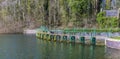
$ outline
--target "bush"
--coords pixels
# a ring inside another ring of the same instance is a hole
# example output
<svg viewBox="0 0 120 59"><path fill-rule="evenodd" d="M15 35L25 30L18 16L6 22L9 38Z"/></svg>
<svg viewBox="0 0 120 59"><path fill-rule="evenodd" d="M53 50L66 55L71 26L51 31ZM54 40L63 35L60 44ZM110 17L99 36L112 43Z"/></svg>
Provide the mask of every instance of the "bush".
<svg viewBox="0 0 120 59"><path fill-rule="evenodd" d="M101 12L97 14L97 21L100 28L114 28L118 27L118 19L115 17L107 17L105 16L105 12Z"/></svg>

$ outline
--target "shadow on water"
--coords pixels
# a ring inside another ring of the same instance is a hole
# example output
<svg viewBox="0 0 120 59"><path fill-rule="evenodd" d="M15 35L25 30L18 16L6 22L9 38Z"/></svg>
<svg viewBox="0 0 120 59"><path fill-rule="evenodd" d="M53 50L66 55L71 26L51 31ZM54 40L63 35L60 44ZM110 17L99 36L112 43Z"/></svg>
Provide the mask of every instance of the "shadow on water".
<svg viewBox="0 0 120 59"><path fill-rule="evenodd" d="M89 46L89 49L87 46L83 45L80 46L81 52L81 58L79 59L96 59L95 54L95 50L96 46ZM97 59L98 59L98 58L97 57Z"/></svg>
<svg viewBox="0 0 120 59"><path fill-rule="evenodd" d="M104 47L92 46L88 45L84 45L71 43L65 43L55 42L43 40L38 40L37 43L38 41L37 45L38 43L38 48L39 52L38 52L40 56L39 55L38 59L105 59L105 52L103 51L105 51Z"/></svg>

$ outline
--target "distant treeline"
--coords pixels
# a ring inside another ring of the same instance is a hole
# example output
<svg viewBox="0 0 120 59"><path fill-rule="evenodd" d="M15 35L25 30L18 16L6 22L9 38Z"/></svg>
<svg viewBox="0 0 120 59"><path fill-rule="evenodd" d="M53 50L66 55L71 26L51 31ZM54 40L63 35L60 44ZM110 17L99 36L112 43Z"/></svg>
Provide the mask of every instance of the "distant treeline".
<svg viewBox="0 0 120 59"><path fill-rule="evenodd" d="M11 26L11 27L15 25L15 28L14 29L12 28L13 30L18 28L36 28L42 25L53 28L60 27L90 27L96 26L96 15L100 10L100 6L99 1L93 0L0 0L0 17L1 23L2 21L5 28L6 26L6 28ZM12 24L10 23L16 23L14 24L10 25ZM1 27L3 27L2 25Z"/></svg>

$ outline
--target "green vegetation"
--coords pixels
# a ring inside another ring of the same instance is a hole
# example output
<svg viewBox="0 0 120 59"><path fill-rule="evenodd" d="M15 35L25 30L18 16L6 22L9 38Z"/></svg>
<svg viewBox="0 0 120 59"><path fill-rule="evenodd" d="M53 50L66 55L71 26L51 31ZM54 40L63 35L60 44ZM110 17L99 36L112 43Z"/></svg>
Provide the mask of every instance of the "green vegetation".
<svg viewBox="0 0 120 59"><path fill-rule="evenodd" d="M118 19L115 17L107 17L105 16L105 12L101 12L97 14L97 21L100 28L117 28L118 26Z"/></svg>
<svg viewBox="0 0 120 59"><path fill-rule="evenodd" d="M77 26L78 25L82 26L84 22L88 22L88 19L85 19L89 17L87 16L94 15L95 12L92 12L96 10L92 8L95 7L95 1L93 0L90 1L86 0L73 0L75 1L71 0L21 0L17 1L19 0L14 1L16 0L3 1L5 0L1 1L0 2L5 7L1 7L1 11L0 9L1 15L2 15L1 20L4 20L4 18L9 17L11 17L8 19L12 20L17 21L29 22L27 21L34 22L38 22L40 23L39 26L41 25L54 27L57 26L64 26L62 25L68 26L69 23L73 22L73 25ZM2 3L4 3L5 3L8 5L5 5ZM8 4L6 3L8 3L10 4ZM6 20L8 20L7 18ZM26 25L25 27L27 27Z"/></svg>
<svg viewBox="0 0 120 59"><path fill-rule="evenodd" d="M120 29L114 29L108 28L110 29L106 28L108 29L93 29L95 28L91 29L86 29L88 28L84 29L83 28L79 29L74 29L70 28L72 29L68 28L63 30L66 32L71 32L71 33L75 32L73 33L80 32L98 32L96 33L103 32L120 32Z"/></svg>
<svg viewBox="0 0 120 59"><path fill-rule="evenodd" d="M105 13L103 12L101 12L99 13L101 5L100 7L101 0L100 2L95 0L0 0L1 9L0 10L0 31L2 32L19 32L24 30L25 29L30 29L39 28L41 25L44 26L48 27L49 29L54 28L58 28L62 29L67 28L117 28L118 26L118 19L112 17L112 18L105 17ZM75 30L77 31L81 31L81 29L79 30ZM96 18L96 14L97 16L97 21ZM88 30L86 31L90 31L92 30ZM101 30L97 30L95 31L99 31ZM102 29L105 31L107 30ZM2 28L2 31L1 30Z"/></svg>
<svg viewBox="0 0 120 59"><path fill-rule="evenodd" d="M120 40L120 37L112 37L113 39Z"/></svg>

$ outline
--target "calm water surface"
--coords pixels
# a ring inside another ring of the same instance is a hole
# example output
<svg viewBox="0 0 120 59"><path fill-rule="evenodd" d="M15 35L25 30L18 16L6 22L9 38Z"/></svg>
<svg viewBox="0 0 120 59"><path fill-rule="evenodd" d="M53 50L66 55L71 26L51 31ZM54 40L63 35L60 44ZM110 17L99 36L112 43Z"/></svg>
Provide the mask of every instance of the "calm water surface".
<svg viewBox="0 0 120 59"><path fill-rule="evenodd" d="M120 57L115 55L120 55L119 51L117 50L106 48L104 46L100 47L96 46L89 46L77 44L70 44L64 43L54 42L42 40L36 39L35 35L31 35L15 34L6 34L8 35L4 34L6 35L0 35L0 59L112 59L116 58L116 59L118 58L119 59Z"/></svg>

